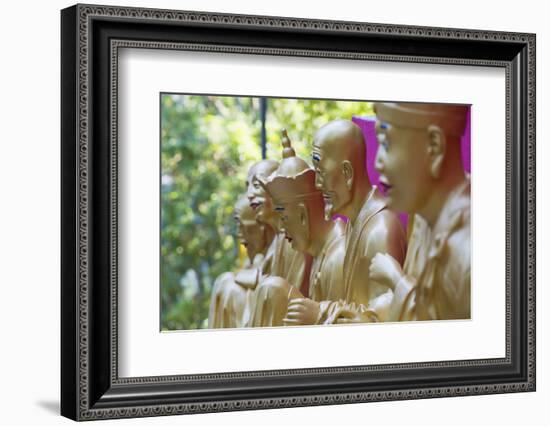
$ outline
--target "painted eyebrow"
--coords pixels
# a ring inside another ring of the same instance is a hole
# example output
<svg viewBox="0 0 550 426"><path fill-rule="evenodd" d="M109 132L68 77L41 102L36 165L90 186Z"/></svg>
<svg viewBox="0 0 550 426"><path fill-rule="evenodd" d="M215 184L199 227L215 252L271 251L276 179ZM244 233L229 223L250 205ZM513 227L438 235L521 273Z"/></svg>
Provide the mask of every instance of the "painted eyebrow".
<svg viewBox="0 0 550 426"><path fill-rule="evenodd" d="M285 210L285 208L281 206L276 206L275 209L275 211L280 212Z"/></svg>

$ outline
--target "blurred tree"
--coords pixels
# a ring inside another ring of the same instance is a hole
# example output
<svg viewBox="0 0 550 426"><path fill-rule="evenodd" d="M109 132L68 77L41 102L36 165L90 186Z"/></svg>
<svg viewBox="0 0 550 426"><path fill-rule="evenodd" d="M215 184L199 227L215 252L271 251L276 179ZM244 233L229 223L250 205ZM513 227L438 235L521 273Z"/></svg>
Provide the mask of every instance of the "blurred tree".
<svg viewBox="0 0 550 426"><path fill-rule="evenodd" d="M232 212L237 197L245 191L246 174L249 166L261 158L260 133L260 98L163 94L161 98L161 330L169 330L202 328L206 326L212 285L218 274L235 269L238 256L238 248L234 239ZM352 115L372 115L372 104L364 102L355 102L269 98L267 102L267 157L281 160L280 129L287 128L298 154L309 162L313 135L317 129L328 121L339 118L351 119Z"/></svg>
<svg viewBox="0 0 550 426"><path fill-rule="evenodd" d="M245 179L248 164L261 158L258 142L260 125L256 104L258 99L246 98L172 95L161 96L162 139L161 216L161 329L190 329L202 327L208 315L209 300L212 282L220 273L234 269L237 250L232 231L232 209L237 196L245 190Z"/></svg>
<svg viewBox="0 0 550 426"><path fill-rule="evenodd" d="M369 116L374 115L372 103L368 102L321 100L270 98L268 102L267 125L267 157L279 160L281 156L280 135L281 128L286 128L297 154L310 163L311 151L314 133L321 127L330 121L337 119L345 119L350 120L354 116Z"/></svg>

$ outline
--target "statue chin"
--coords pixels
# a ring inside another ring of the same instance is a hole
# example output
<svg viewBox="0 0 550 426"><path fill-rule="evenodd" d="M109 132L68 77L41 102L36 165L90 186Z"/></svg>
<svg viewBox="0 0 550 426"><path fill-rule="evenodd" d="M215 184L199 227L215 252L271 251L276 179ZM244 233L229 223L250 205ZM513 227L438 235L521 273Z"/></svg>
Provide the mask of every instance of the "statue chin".
<svg viewBox="0 0 550 426"><path fill-rule="evenodd" d="M258 206L256 210L256 220L262 223L264 223L265 216L264 211L262 206Z"/></svg>

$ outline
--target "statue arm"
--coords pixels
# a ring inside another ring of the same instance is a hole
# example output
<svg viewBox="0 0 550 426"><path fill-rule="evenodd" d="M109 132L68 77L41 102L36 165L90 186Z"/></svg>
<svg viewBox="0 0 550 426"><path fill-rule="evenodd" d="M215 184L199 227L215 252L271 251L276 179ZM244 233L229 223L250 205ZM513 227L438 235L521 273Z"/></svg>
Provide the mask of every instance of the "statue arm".
<svg viewBox="0 0 550 426"><path fill-rule="evenodd" d="M441 284L438 287L438 291L443 293L438 297L442 312L438 312L439 317L451 319L467 319L471 317L471 280L469 226L452 235L447 242L447 246L445 252L445 257L438 271L438 280Z"/></svg>
<svg viewBox="0 0 550 426"><path fill-rule="evenodd" d="M398 321L398 311L400 307L401 298L399 297L402 292L409 292L415 283L412 277L406 278L402 267L406 253L406 235L398 218L392 211L384 210L371 219L373 231L369 233L369 239L366 248L364 258L368 265L369 286L373 287L370 296L366 309L361 307L360 311L367 312L369 317L375 317L379 321ZM398 290L397 299L393 296Z"/></svg>
<svg viewBox="0 0 550 426"><path fill-rule="evenodd" d="M240 285L246 288L253 289L257 286L261 272L260 268L255 267L253 268L249 268L238 271L235 277L235 282Z"/></svg>
<svg viewBox="0 0 550 426"><path fill-rule="evenodd" d="M326 319L328 310L334 305L338 303L337 301L344 298L345 294L343 282L343 262L345 254L343 240L341 244L333 245L326 258L322 267L322 271L319 282L309 283L315 286L316 291L310 291L310 298L305 298L295 299L290 302L285 320L285 325L308 325L323 324Z"/></svg>
<svg viewBox="0 0 550 426"><path fill-rule="evenodd" d="M415 319L415 291L417 283L416 279L414 277L407 275L403 275L398 282L393 293L393 297L388 310L387 321L391 322L400 321L409 321Z"/></svg>
<svg viewBox="0 0 550 426"><path fill-rule="evenodd" d="M347 301L359 304L369 305L375 299L381 296L387 301L386 294L389 288L392 292L403 273L401 266L404 260L406 248L405 234L398 219L394 213L385 210L372 217L363 233L360 256L357 260L354 271L354 279L348 292ZM373 259L378 261L373 271ZM383 255L385 259L376 259Z"/></svg>

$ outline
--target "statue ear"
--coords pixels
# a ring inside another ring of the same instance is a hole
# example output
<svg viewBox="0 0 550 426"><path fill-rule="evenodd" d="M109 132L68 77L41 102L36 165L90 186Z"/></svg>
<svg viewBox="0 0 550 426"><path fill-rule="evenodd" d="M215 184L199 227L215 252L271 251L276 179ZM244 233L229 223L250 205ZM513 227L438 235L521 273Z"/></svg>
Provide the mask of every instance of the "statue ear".
<svg viewBox="0 0 550 426"><path fill-rule="evenodd" d="M444 158L446 151L446 138L444 133L440 127L436 125L430 125L428 128L429 144L428 149L428 153L430 164L430 173L434 179L438 179L440 176Z"/></svg>
<svg viewBox="0 0 550 426"><path fill-rule="evenodd" d="M342 173L343 173L348 190L351 190L353 185L353 180L354 174L353 167L350 161L346 160L342 162Z"/></svg>

